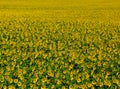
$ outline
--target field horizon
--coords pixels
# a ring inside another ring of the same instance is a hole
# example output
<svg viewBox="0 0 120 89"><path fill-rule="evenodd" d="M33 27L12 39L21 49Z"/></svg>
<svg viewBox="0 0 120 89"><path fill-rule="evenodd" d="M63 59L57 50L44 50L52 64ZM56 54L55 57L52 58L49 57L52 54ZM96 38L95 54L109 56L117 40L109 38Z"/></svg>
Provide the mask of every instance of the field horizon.
<svg viewBox="0 0 120 89"><path fill-rule="evenodd" d="M99 1L93 0L89 0L91 1L86 0L82 1L83 0L63 0L65 1L59 0L55 1L55 0L22 0L1 0L0 5L0 11L1 15L14 15L19 14L17 15L21 15L19 16L27 14L27 16L33 16L45 18L63 18L69 18L67 19L74 18L78 19L81 18L85 18L90 19L91 16L93 18L91 19L98 18L105 18L110 19L116 21L114 20L119 20L118 16L120 15L119 11L120 9L120 2L117 0L97 0ZM10 12L9 13L9 14L6 13ZM107 13L109 14L104 14Z"/></svg>

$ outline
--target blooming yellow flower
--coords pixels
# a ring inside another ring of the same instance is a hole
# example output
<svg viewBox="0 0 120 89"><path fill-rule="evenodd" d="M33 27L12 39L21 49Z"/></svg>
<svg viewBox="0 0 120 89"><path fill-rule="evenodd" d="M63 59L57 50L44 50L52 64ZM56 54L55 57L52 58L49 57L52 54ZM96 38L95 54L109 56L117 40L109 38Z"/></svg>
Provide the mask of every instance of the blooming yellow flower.
<svg viewBox="0 0 120 89"><path fill-rule="evenodd" d="M104 85L103 82L100 82L99 85L101 87Z"/></svg>
<svg viewBox="0 0 120 89"><path fill-rule="evenodd" d="M73 86L71 85L70 84L69 89L73 89Z"/></svg>
<svg viewBox="0 0 120 89"><path fill-rule="evenodd" d="M42 78L42 83L45 83L46 82L46 78Z"/></svg>
<svg viewBox="0 0 120 89"><path fill-rule="evenodd" d="M16 84L19 86L23 85L22 84L20 81Z"/></svg>
<svg viewBox="0 0 120 89"><path fill-rule="evenodd" d="M62 89L66 89L65 86L62 86Z"/></svg>
<svg viewBox="0 0 120 89"><path fill-rule="evenodd" d="M22 61L20 61L20 66L22 63Z"/></svg>
<svg viewBox="0 0 120 89"><path fill-rule="evenodd" d="M119 84L119 80L115 78L112 79L113 83Z"/></svg>
<svg viewBox="0 0 120 89"><path fill-rule="evenodd" d="M49 55L45 53L43 55L44 59L45 58Z"/></svg>
<svg viewBox="0 0 120 89"><path fill-rule="evenodd" d="M81 80L80 78L77 78L77 81L78 83L82 81Z"/></svg>
<svg viewBox="0 0 120 89"><path fill-rule="evenodd" d="M37 58L39 54L39 53L38 51L35 55L35 58Z"/></svg>
<svg viewBox="0 0 120 89"><path fill-rule="evenodd" d="M50 85L50 80L49 79L46 81L48 85L49 83Z"/></svg>
<svg viewBox="0 0 120 89"><path fill-rule="evenodd" d="M104 85L106 85L110 87L111 85L110 81L106 80L104 80Z"/></svg>
<svg viewBox="0 0 120 89"><path fill-rule="evenodd" d="M89 79L89 74L87 74L85 75L86 79Z"/></svg>
<svg viewBox="0 0 120 89"><path fill-rule="evenodd" d="M60 85L61 83L61 81L59 80L57 80L57 84Z"/></svg>
<svg viewBox="0 0 120 89"><path fill-rule="evenodd" d="M70 78L72 82L73 78L74 79L72 75Z"/></svg>
<svg viewBox="0 0 120 89"><path fill-rule="evenodd" d="M48 75L52 77L54 77L54 72L50 71L48 71Z"/></svg>
<svg viewBox="0 0 120 89"><path fill-rule="evenodd" d="M34 86L33 89L40 89L38 87ZM47 89L45 88L43 88L43 89ZM41 89L42 89L42 88L41 88Z"/></svg>
<svg viewBox="0 0 120 89"><path fill-rule="evenodd" d="M87 89L83 86L85 85L79 85L78 88L82 89L80 88L85 89Z"/></svg>
<svg viewBox="0 0 120 89"><path fill-rule="evenodd" d="M18 83L18 79L14 79L14 83Z"/></svg>
<svg viewBox="0 0 120 89"><path fill-rule="evenodd" d="M93 84L89 83L86 85L90 88L93 86L91 85Z"/></svg>
<svg viewBox="0 0 120 89"><path fill-rule="evenodd" d="M55 87L55 85L53 85L52 84L51 89L54 89Z"/></svg>
<svg viewBox="0 0 120 89"><path fill-rule="evenodd" d="M36 83L38 79L36 77L34 80L33 78L33 83Z"/></svg>
<svg viewBox="0 0 120 89"><path fill-rule="evenodd" d="M69 71L70 70L73 68L73 64L72 63L69 67Z"/></svg>
<svg viewBox="0 0 120 89"><path fill-rule="evenodd" d="M46 87L45 86L41 86L41 89L46 89Z"/></svg>
<svg viewBox="0 0 120 89"><path fill-rule="evenodd" d="M9 84L8 89L15 89L15 87L11 85L10 86Z"/></svg>
<svg viewBox="0 0 120 89"><path fill-rule="evenodd" d="M4 60L3 63L6 64L7 64L7 60Z"/></svg>
<svg viewBox="0 0 120 89"><path fill-rule="evenodd" d="M91 89L95 89L93 85L91 88Z"/></svg>
<svg viewBox="0 0 120 89"><path fill-rule="evenodd" d="M7 86L3 86L3 89L7 89ZM1 89L2 89L2 88L1 87Z"/></svg>
<svg viewBox="0 0 120 89"><path fill-rule="evenodd" d="M9 82L12 83L13 81L13 79L11 78L9 78Z"/></svg>
<svg viewBox="0 0 120 89"><path fill-rule="evenodd" d="M10 66L6 66L6 68L9 72L10 70Z"/></svg>

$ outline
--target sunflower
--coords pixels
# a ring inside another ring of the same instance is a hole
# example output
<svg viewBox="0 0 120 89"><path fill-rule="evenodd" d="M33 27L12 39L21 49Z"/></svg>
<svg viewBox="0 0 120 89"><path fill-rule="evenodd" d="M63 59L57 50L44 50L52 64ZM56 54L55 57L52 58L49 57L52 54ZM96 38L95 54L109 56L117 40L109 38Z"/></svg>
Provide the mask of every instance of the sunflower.
<svg viewBox="0 0 120 89"><path fill-rule="evenodd" d="M20 81L16 84L19 86L23 85L22 84Z"/></svg>
<svg viewBox="0 0 120 89"><path fill-rule="evenodd" d="M79 78L77 78L77 83L80 83L81 81L81 79Z"/></svg>
<svg viewBox="0 0 120 89"><path fill-rule="evenodd" d="M62 86L62 89L66 89L66 87L64 86Z"/></svg>
<svg viewBox="0 0 120 89"><path fill-rule="evenodd" d="M9 72L10 70L10 66L6 66L6 68Z"/></svg>
<svg viewBox="0 0 120 89"><path fill-rule="evenodd" d="M55 85L53 85L52 84L51 89L54 89L55 87Z"/></svg>
<svg viewBox="0 0 120 89"><path fill-rule="evenodd" d="M14 83L18 83L18 79L14 79Z"/></svg>
<svg viewBox="0 0 120 89"><path fill-rule="evenodd" d="M10 86L9 84L8 89L15 89L15 87L11 85Z"/></svg>
<svg viewBox="0 0 120 89"><path fill-rule="evenodd" d="M3 89L7 89L7 85L6 87L4 84ZM1 87L1 89L2 89L2 88Z"/></svg>
<svg viewBox="0 0 120 89"><path fill-rule="evenodd" d="M57 82L58 86L59 85L61 84L61 80L58 79Z"/></svg>

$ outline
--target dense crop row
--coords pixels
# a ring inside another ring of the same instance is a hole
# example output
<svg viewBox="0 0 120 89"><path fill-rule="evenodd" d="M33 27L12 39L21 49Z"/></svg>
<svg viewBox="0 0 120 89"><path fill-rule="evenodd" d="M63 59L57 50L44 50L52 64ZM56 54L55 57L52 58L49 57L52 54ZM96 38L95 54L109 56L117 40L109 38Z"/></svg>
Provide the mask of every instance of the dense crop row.
<svg viewBox="0 0 120 89"><path fill-rule="evenodd" d="M9 89L37 89L43 89L47 88L48 89L76 89L80 88L85 89L91 88L94 89L105 89L109 88L112 89L116 89L120 88L120 25L115 23L111 21L108 22L92 21L41 21L38 19L31 19L22 17L24 18L9 18L5 21L0 21L0 88Z"/></svg>

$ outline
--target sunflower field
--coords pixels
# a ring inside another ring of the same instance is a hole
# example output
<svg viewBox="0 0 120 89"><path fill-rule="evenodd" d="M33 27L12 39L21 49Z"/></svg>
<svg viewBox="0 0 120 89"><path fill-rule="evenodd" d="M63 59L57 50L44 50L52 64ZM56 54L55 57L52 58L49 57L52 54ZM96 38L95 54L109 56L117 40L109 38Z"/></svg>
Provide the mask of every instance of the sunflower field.
<svg viewBox="0 0 120 89"><path fill-rule="evenodd" d="M54 0L34 0L36 1L29 0L23 1L25 0L1 0L0 3L0 89L120 89L120 5L120 1L116 0L108 0L104 1L102 0L98 0L98 2L94 0L89 1L87 0L83 1L79 0L66 0L62 2L61 0L56 1Z"/></svg>

